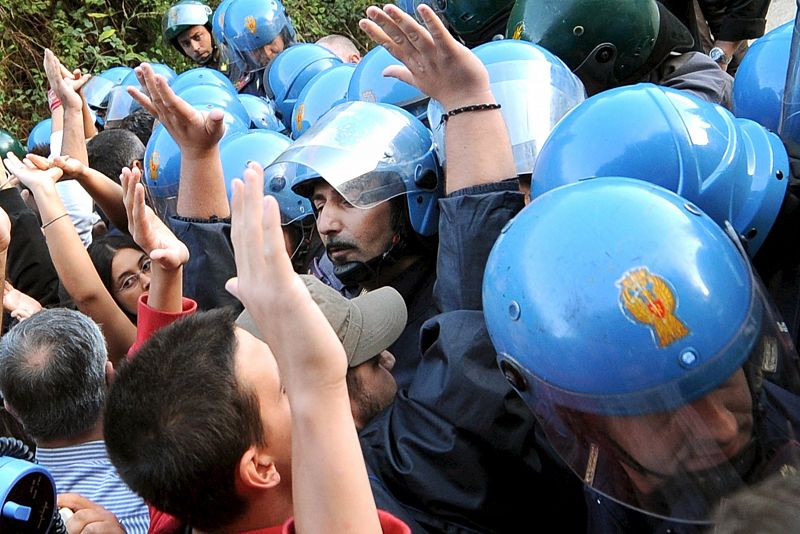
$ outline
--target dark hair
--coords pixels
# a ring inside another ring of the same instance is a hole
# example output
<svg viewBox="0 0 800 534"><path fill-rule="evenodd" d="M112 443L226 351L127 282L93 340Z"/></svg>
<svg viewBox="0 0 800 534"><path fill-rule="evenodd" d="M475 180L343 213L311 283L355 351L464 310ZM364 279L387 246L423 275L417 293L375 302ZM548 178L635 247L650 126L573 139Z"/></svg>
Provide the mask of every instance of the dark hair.
<svg viewBox="0 0 800 534"><path fill-rule="evenodd" d="M37 155L44 157L49 157L51 149L50 148L50 142L46 143L40 143L33 146L28 152Z"/></svg>
<svg viewBox="0 0 800 534"><path fill-rule="evenodd" d="M110 458L125 482L148 502L194 527L205 530L219 529L230 523L244 511L246 504L234 487L235 471L244 452L254 444L264 444L258 397L238 384L235 374L235 352L237 348L233 314L230 310L220 309L201 313L179 320L154 334L119 370L107 401L104 423L105 439Z"/></svg>
<svg viewBox="0 0 800 534"><path fill-rule="evenodd" d="M155 117L143 108L138 108L125 118L121 120L118 127L130 131L136 135L145 147L148 143L154 127Z"/></svg>
<svg viewBox="0 0 800 534"><path fill-rule="evenodd" d="M133 132L125 129L109 129L101 132L87 142L88 162L90 167L102 173L119 184L119 176L123 167L131 167L134 162L144 160L145 146Z"/></svg>
<svg viewBox="0 0 800 534"><path fill-rule="evenodd" d="M69 439L80 435L91 429L99 420L106 395L105 367L108 360L104 338L98 326L88 317L77 311L57 308L41 311L12 328L0 341L0 388L5 399L29 433L39 440Z"/></svg>
<svg viewBox="0 0 800 534"><path fill-rule="evenodd" d="M112 265L113 259L119 249L131 249L143 252L141 248L133 239L130 235L124 234L107 234L93 241L87 250L91 260L103 284L108 291L123 311L125 311L117 300L115 294L112 273ZM135 323L136 319L135 315L125 312L131 320Z"/></svg>

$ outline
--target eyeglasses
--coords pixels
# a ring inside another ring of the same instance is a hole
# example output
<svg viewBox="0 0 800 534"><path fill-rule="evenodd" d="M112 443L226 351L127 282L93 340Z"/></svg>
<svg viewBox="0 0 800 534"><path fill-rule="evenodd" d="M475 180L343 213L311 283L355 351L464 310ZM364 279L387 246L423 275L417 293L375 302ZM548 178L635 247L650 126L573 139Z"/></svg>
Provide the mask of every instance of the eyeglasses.
<svg viewBox="0 0 800 534"><path fill-rule="evenodd" d="M152 260L151 260L145 256L137 272L125 277L122 281L118 289L119 292L126 291L141 283L140 279L142 274L150 274Z"/></svg>

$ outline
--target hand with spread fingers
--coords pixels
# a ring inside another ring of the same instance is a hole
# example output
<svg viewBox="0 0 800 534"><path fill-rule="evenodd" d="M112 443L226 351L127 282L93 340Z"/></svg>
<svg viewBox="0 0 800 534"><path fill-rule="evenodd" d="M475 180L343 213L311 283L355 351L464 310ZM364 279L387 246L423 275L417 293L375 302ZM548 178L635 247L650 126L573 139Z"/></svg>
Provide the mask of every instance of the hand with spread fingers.
<svg viewBox="0 0 800 534"><path fill-rule="evenodd" d="M59 60L51 50L45 48L44 63L44 68L50 87L65 107L75 110L81 110L83 102L79 92L92 75L87 74L81 75L81 71L77 69L71 72L63 66Z"/></svg>
<svg viewBox="0 0 800 534"><path fill-rule="evenodd" d="M124 167L121 177L124 202L127 214L129 232L136 242L153 261L157 263L165 270L170 271L178 269L189 260L189 251L185 244L177 238L174 234L145 202L144 197L144 186L140 183L141 173L138 168L130 169Z"/></svg>
<svg viewBox="0 0 800 534"><path fill-rule="evenodd" d="M128 88L130 95L161 122L179 146L182 153L202 155L215 148L224 133L223 113L220 108L207 113L197 110L175 94L164 77L155 73L149 64L143 63L136 69L136 75L147 94L135 88Z"/></svg>
<svg viewBox="0 0 800 534"><path fill-rule="evenodd" d="M488 72L479 59L467 48L455 40L429 6L422 4L417 9L427 28L421 25L412 17L393 4L388 4L382 9L372 5L366 12L367 18L360 21L360 28L374 41L383 46L405 66L389 66L383 74L396 78L413 85L429 96L439 101L447 110L468 105L485 103L491 95Z"/></svg>

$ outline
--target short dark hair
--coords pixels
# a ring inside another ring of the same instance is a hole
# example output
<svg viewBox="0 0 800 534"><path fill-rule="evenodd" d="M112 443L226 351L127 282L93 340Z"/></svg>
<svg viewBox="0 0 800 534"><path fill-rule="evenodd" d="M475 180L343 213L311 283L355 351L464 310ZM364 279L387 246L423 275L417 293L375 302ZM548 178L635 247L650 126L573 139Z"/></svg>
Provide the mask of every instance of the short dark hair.
<svg viewBox="0 0 800 534"><path fill-rule="evenodd" d="M119 176L123 167L131 167L133 163L144 159L145 147L139 138L131 131L117 128L105 130L99 133L87 142L88 162L90 167L102 173L119 184Z"/></svg>
<svg viewBox="0 0 800 534"><path fill-rule="evenodd" d="M258 399L254 392L244 390L235 377L235 353L237 346L233 313L229 310L219 309L183 318L155 333L119 370L108 398L104 422L105 439L110 458L125 482L146 501L194 527L205 530L219 529L228 524L244 511L246 503L236 492L234 482L239 460L249 447L264 442Z"/></svg>
<svg viewBox="0 0 800 534"><path fill-rule="evenodd" d="M146 146L152 134L155 121L155 117L144 108L138 108L129 115L120 121L119 127L132 132L137 136L144 146Z"/></svg>
<svg viewBox="0 0 800 534"><path fill-rule="evenodd" d="M107 357L105 341L99 327L88 317L77 311L58 308L41 311L13 327L0 341L0 390L26 430L37 440L70 439L87 432L99 421L107 391L105 372Z"/></svg>

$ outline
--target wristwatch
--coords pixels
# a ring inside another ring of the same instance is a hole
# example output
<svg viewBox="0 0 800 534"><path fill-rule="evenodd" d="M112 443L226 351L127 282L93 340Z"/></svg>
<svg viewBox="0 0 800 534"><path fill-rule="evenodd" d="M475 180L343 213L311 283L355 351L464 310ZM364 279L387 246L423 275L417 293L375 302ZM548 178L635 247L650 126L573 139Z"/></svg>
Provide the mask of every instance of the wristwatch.
<svg viewBox="0 0 800 534"><path fill-rule="evenodd" d="M724 51L719 47L714 47L709 51L709 55L712 60L721 65L727 65L732 61L732 56L726 55Z"/></svg>

